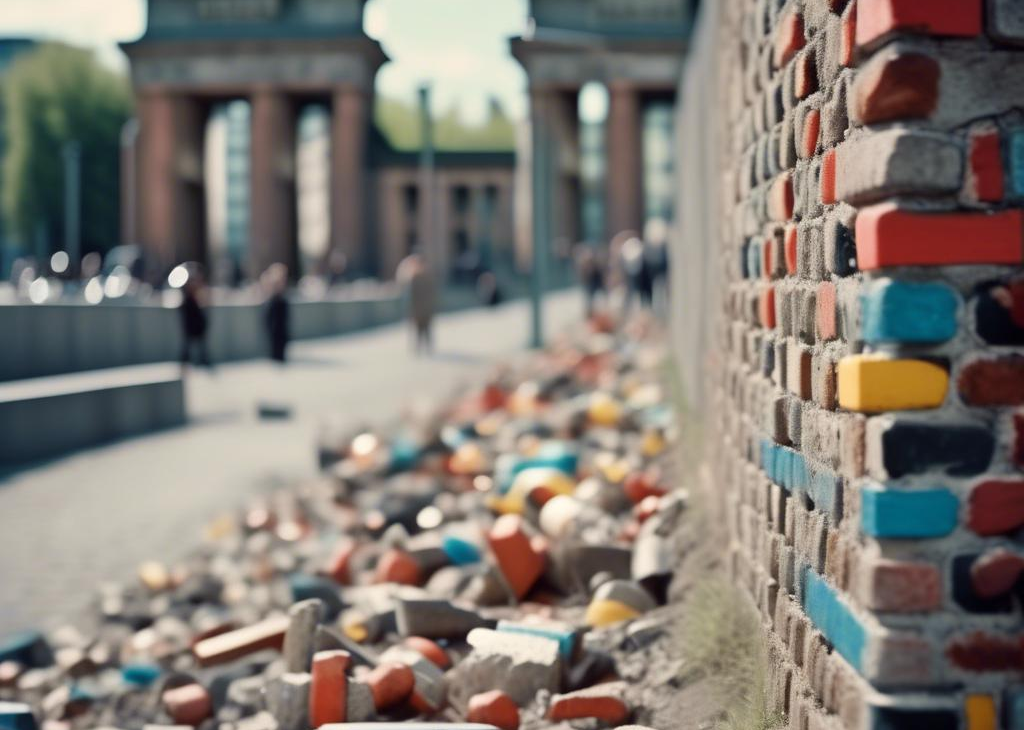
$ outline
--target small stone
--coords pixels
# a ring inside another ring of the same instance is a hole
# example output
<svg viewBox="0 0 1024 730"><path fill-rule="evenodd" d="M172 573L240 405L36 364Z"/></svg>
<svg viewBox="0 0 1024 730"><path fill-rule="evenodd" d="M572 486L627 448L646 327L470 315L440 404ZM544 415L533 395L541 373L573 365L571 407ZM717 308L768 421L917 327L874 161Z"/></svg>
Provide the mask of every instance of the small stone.
<svg viewBox="0 0 1024 730"><path fill-rule="evenodd" d="M369 686L361 682L349 682L346 703L346 721L351 723L368 722L376 719L376 714L372 692Z"/></svg>
<svg viewBox="0 0 1024 730"><path fill-rule="evenodd" d="M375 583L395 583L409 585L420 585L422 581L420 566L410 555L396 548L392 548L382 555L377 564L375 575Z"/></svg>
<svg viewBox="0 0 1024 730"><path fill-rule="evenodd" d="M418 652L441 669L444 670L451 666L451 661L445 650L435 642L425 637L413 636L409 636L403 643L405 646Z"/></svg>
<svg viewBox="0 0 1024 730"><path fill-rule="evenodd" d="M555 692L560 688L561 666L558 641L537 636L517 635L486 629L474 629L466 639L474 650L448 673L448 682L452 703L458 707L465 707L472 696L493 689L500 689L510 696L517 705L526 706L540 690Z"/></svg>

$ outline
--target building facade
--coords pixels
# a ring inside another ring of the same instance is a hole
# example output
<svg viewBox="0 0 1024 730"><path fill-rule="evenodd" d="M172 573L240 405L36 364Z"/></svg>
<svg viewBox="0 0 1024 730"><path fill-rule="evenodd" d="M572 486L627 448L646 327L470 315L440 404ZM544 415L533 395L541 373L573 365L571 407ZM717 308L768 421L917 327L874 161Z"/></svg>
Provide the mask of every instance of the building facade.
<svg viewBox="0 0 1024 730"><path fill-rule="evenodd" d="M253 278L274 262L286 263L296 274L329 271L343 261L348 275L392 276L396 261L411 249L405 205L415 194L399 192L410 185L426 187L437 210L431 235L440 239L428 248L439 269L450 267L462 245L473 247L489 241L474 224L458 222L449 198L498 195L491 208L508 216L494 225L510 231L514 155L439 155L433 177L416 176L414 156L397 154L372 125L375 73L387 59L379 44L363 32L363 0L150 0L147 29L139 40L121 46L130 59L138 120L123 149L124 186L122 204L124 242L140 244L163 271L185 260L215 266L226 261L242 278ZM209 153L219 133L221 152Z"/></svg>

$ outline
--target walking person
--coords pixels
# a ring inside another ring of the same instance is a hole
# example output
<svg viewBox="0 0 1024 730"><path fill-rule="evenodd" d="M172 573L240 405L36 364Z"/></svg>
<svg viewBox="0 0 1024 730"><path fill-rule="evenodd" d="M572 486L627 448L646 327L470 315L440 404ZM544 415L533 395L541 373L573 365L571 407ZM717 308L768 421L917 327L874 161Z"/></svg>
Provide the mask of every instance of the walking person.
<svg viewBox="0 0 1024 730"><path fill-rule="evenodd" d="M401 262L396 273L396 278L405 290L409 318L414 330L414 351L418 354L422 352L429 354L433 351L431 326L436 306L436 288L433 275L427 263L419 253L414 251Z"/></svg>
<svg viewBox="0 0 1024 730"><path fill-rule="evenodd" d="M589 320L594 314L597 297L606 297L605 266L597 250L589 244L581 243L576 246L576 255L577 273L584 293L585 315Z"/></svg>
<svg viewBox="0 0 1024 730"><path fill-rule="evenodd" d="M265 306L264 318L271 359L282 364L286 362L288 342L290 338L289 315L289 304L286 294L288 279L288 268L283 264L277 263L270 266L260 279L267 296Z"/></svg>
<svg viewBox="0 0 1024 730"><path fill-rule="evenodd" d="M182 288L182 300L179 308L183 337L182 351L180 360L183 366L193 363L193 355L196 355L199 364L208 368L212 367L206 340L208 325L208 319L206 311L208 295L201 274L194 272L188 278Z"/></svg>

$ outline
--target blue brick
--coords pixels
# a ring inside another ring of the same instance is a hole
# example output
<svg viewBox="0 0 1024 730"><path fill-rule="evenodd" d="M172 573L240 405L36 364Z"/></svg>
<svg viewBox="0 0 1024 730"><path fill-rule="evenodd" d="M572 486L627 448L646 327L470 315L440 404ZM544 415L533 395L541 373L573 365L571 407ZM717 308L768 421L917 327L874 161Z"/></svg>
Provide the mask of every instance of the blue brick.
<svg viewBox="0 0 1024 730"><path fill-rule="evenodd" d="M0 701L0 730L36 730L37 724L31 709L28 705L16 702L12 702Z"/></svg>
<svg viewBox="0 0 1024 730"><path fill-rule="evenodd" d="M449 535L443 538L442 547L451 563L455 565L467 565L477 563L481 561L481 553L478 547L472 543L457 536Z"/></svg>
<svg viewBox="0 0 1024 730"><path fill-rule="evenodd" d="M862 528L865 534L880 538L931 538L946 536L955 529L958 523L959 501L949 490L942 488L909 491L883 488L878 486L866 486L862 491Z"/></svg>
<svg viewBox="0 0 1024 730"><path fill-rule="evenodd" d="M122 665L121 672L123 680L128 684L143 687L148 686L158 679L161 673L161 669L158 665L146 662L133 662Z"/></svg>
<svg viewBox="0 0 1024 730"><path fill-rule="evenodd" d="M791 490L801 492L807 492L809 485L808 469L805 457L800 452L793 450L791 453L791 469L790 473L791 485Z"/></svg>
<svg viewBox="0 0 1024 730"><path fill-rule="evenodd" d="M506 459L500 457L495 466L495 480L500 491L504 493L510 489L515 478L523 470L536 467L554 468L571 476L575 475L578 463L578 453L575 448L561 441L552 440L542 444L535 455L527 458L512 456Z"/></svg>
<svg viewBox="0 0 1024 730"><path fill-rule="evenodd" d="M567 660L571 658L575 647L577 635L569 625L563 628L557 625L536 625L520 623L504 620L498 620L497 631L530 635L555 640L559 645L559 653Z"/></svg>
<svg viewBox="0 0 1024 730"><path fill-rule="evenodd" d="M802 604L808 617L834 647L837 652L858 672L862 671L862 659L867 638L866 630L847 605L842 602L830 585L809 567L805 567L802 573Z"/></svg>
<svg viewBox="0 0 1024 730"><path fill-rule="evenodd" d="M759 239L750 239L747 248L747 277L753 279L763 276L762 265L763 260L762 255L763 242Z"/></svg>
<svg viewBox="0 0 1024 730"><path fill-rule="evenodd" d="M1010 177L1013 190L1016 195L1024 195L1024 129L1017 129L1012 132L1010 136Z"/></svg>
<svg viewBox="0 0 1024 730"><path fill-rule="evenodd" d="M870 286L861 297L863 319L862 334L864 340L869 343L886 342L944 342L957 334L957 320L958 298L952 289L942 284L883 281Z"/></svg>

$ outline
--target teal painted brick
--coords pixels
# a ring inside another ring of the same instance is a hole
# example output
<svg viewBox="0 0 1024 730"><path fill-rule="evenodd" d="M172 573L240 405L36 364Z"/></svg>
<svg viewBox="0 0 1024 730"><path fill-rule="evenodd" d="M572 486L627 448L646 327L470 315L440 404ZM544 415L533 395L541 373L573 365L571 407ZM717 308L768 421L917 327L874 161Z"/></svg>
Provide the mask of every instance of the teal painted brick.
<svg viewBox="0 0 1024 730"><path fill-rule="evenodd" d="M837 594L829 584L809 567L804 567L802 574L802 604L808 617L834 647L837 652L858 672L862 672L862 659L867 638L867 631L848 606L840 600Z"/></svg>
<svg viewBox="0 0 1024 730"><path fill-rule="evenodd" d="M560 628L553 626L543 626L527 624L504 620L498 620L497 631L530 635L555 640L559 645L559 652L567 660L571 658L575 647L577 635L570 627Z"/></svg>
<svg viewBox="0 0 1024 730"><path fill-rule="evenodd" d="M957 499L949 490L942 488L908 491L884 488L877 486L867 486L862 491L862 529L865 534L880 538L930 538L946 536L957 527L959 503Z"/></svg>
<svg viewBox="0 0 1024 730"><path fill-rule="evenodd" d="M1015 195L1024 195L1024 129L1017 129L1012 132L1010 136L1010 177Z"/></svg>
<svg viewBox="0 0 1024 730"><path fill-rule="evenodd" d="M942 342L954 337L957 332L958 297L952 289L942 284L883 281L870 286L861 297L863 320L863 339L870 343L891 341L900 342Z"/></svg>
<svg viewBox="0 0 1024 730"><path fill-rule="evenodd" d="M747 248L747 270L749 278L758 278L763 275L762 266L762 250L763 244L760 239L751 239Z"/></svg>

